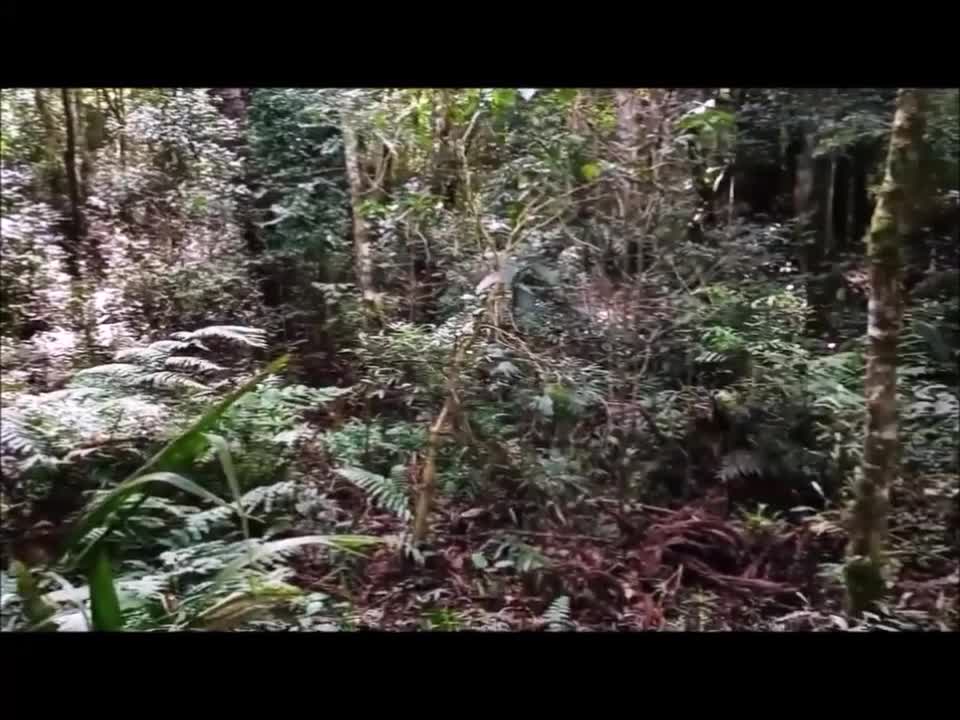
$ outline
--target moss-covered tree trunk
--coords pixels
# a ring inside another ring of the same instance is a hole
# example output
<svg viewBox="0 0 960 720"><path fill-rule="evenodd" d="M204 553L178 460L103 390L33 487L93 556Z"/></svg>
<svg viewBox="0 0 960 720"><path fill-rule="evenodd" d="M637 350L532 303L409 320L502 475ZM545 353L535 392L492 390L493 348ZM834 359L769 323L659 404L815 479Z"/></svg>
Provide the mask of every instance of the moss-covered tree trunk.
<svg viewBox="0 0 960 720"><path fill-rule="evenodd" d="M901 89L898 95L883 185L879 193L868 236L870 291L868 324L869 348L865 386L867 418L863 468L857 482L851 517L846 579L851 612L858 613L870 608L882 597L884 589L883 558L889 505L889 489L897 471L898 440L896 390L897 345L902 313L901 283L903 239L911 234L915 223L915 210L921 193L920 160L925 128L925 91Z"/></svg>

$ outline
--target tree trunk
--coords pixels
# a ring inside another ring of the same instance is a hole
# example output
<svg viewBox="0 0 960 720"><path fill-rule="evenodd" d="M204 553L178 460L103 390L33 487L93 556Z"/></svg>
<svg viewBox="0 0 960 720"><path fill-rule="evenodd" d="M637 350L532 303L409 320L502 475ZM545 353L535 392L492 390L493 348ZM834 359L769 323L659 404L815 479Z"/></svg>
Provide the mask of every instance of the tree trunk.
<svg viewBox="0 0 960 720"><path fill-rule="evenodd" d="M850 231L851 240L855 248L867 240L865 236L870 222L871 208L868 185L869 168L872 161L872 153L864 142L860 142L851 150L851 174Z"/></svg>
<svg viewBox="0 0 960 720"><path fill-rule="evenodd" d="M247 108L246 95L244 88L217 88L210 92L221 99L221 111L226 117L239 122L244 122Z"/></svg>
<svg viewBox="0 0 960 720"><path fill-rule="evenodd" d="M39 174L44 178L44 183L37 190L37 197L49 197L52 204L59 207L60 202L65 193L64 184L64 175L60 148L61 142L61 133L43 90L38 88L34 92L34 99L43 130L44 139L42 155L37 159L43 164L43 172Z"/></svg>
<svg viewBox="0 0 960 720"><path fill-rule="evenodd" d="M832 188L833 196L833 207L831 215L833 222L832 228L834 247L839 254L847 251L848 211L849 187L850 183L849 170L849 158L845 155L839 154L834 157L834 176Z"/></svg>
<svg viewBox="0 0 960 720"><path fill-rule="evenodd" d="M639 241L636 236L636 206L637 202L633 176L636 170L640 137L640 126L638 121L639 105L636 91L632 89L617 89L614 94L616 110L616 134L617 159L621 166L621 171L626 175L620 184L619 194L620 216L624 230L626 257L626 270L628 274L642 272L642 254Z"/></svg>
<svg viewBox="0 0 960 720"><path fill-rule="evenodd" d="M812 159L812 172L809 204L806 214L807 221L806 246L807 301L810 308L806 331L809 336L815 337L830 330L830 310L833 299L826 271L828 263L832 258L832 237L833 223L830 213L832 209L831 186L833 163L829 156L821 156Z"/></svg>
<svg viewBox="0 0 960 720"><path fill-rule="evenodd" d="M210 91L211 95L219 99L221 114L237 123L238 140L230 145L243 162L244 169L242 175L234 180L237 184L245 189L244 195L245 199L238 208L238 217L247 250L250 255L259 256L265 248L256 220L254 209L250 204L257 195L258 186L251 162L249 145L246 135L246 125L248 106L248 91L243 88L218 88Z"/></svg>
<svg viewBox="0 0 960 720"><path fill-rule="evenodd" d="M73 100L69 89L62 88L61 93L64 115L64 121L66 133L66 144L64 152L64 164L70 205L69 212L69 220L65 225L67 237L71 249L68 254L68 271L75 277L79 276L78 254L83 245L85 232L80 183L77 166L77 147Z"/></svg>
<svg viewBox="0 0 960 720"><path fill-rule="evenodd" d="M369 235L369 229L361 211L366 187L363 179L357 134L350 120L344 118L342 126L345 159L352 209L354 266L357 283L365 309L365 311L376 305L377 296L374 289L374 267Z"/></svg>
<svg viewBox="0 0 960 720"><path fill-rule="evenodd" d="M431 187L432 194L440 198L448 209L455 207L459 174L456 147L457 138L451 115L451 102L449 90L443 89L437 92L437 103L434 108L433 129L433 151Z"/></svg>
<svg viewBox="0 0 960 720"><path fill-rule="evenodd" d="M870 289L868 325L869 347L865 385L867 420L862 473L856 484L850 524L850 540L845 574L851 611L858 613L871 608L884 593L883 558L889 503L889 489L897 473L898 436L896 396L896 374L897 346L902 314L901 280L903 239L914 230L921 185L920 170L925 123L926 92L901 88L898 95L883 185L879 193L870 228L868 242Z"/></svg>

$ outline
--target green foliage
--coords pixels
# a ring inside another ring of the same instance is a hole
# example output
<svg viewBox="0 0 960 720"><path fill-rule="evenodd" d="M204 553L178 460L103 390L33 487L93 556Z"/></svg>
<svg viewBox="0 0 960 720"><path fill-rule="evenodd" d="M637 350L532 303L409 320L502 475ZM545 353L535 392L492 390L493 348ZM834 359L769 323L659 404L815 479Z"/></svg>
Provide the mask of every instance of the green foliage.
<svg viewBox="0 0 960 720"><path fill-rule="evenodd" d="M202 377L224 372L223 367L202 357L173 354L194 351L210 351L201 341L215 339L225 343L257 348L265 348L265 336L262 330L237 326L211 326L188 332L174 333L171 340L157 341L145 347L135 347L118 352L114 357L117 362L95 366L78 371L74 376L75 380L82 382L88 380L95 384L108 387L117 383L132 387L137 386L159 389L207 390L207 385L186 374Z"/></svg>
<svg viewBox="0 0 960 720"><path fill-rule="evenodd" d="M572 623L570 617L570 598L567 596L560 596L551 602L547 609L544 613L542 619L546 627L550 631L562 631L572 629Z"/></svg>
<svg viewBox="0 0 960 720"><path fill-rule="evenodd" d="M103 542L115 525L110 522L111 516L121 508L125 499L137 492L139 487L149 482L162 482L174 485L181 489L217 502L222 502L216 496L183 477L165 470L188 464L198 456L205 442L204 435L232 405L244 395L251 391L264 379L284 366L287 360L285 356L273 362L263 371L208 410L190 427L175 438L110 493L87 511L72 529L68 547L74 554L74 563L81 562L86 554ZM80 545L95 530L106 530L88 541L84 547Z"/></svg>
<svg viewBox="0 0 960 720"><path fill-rule="evenodd" d="M109 554L105 548L101 548L97 553L90 572L90 598L93 629L97 631L119 631L123 629L124 623L116 590Z"/></svg>
<svg viewBox="0 0 960 720"><path fill-rule="evenodd" d="M412 518L412 514L410 510L410 493L406 484L399 478L389 478L355 467L343 467L337 469L337 474L364 490L375 504L393 513L406 522Z"/></svg>
<svg viewBox="0 0 960 720"><path fill-rule="evenodd" d="M338 429L324 434L323 441L328 452L335 461L345 466L363 466L384 474L391 474L394 467L405 464L410 454L421 449L426 439L426 432L423 424L397 422L385 428L379 424L365 423L355 417Z"/></svg>
<svg viewBox="0 0 960 720"><path fill-rule="evenodd" d="M3 629L250 630L333 629L376 625L381 607L355 608L338 594L376 599L381 580L406 593L438 565L452 582L429 591L407 625L440 631L493 624L462 598L511 596L497 623L524 607L546 607L536 624L550 630L575 629L571 605L591 624L602 576L623 558L619 543L572 542L573 537L648 539L651 528L671 525L666 507L725 491L736 532L747 530L741 568L719 567L712 544L696 556L721 578L748 568L746 582L785 573L799 586L809 554L829 554L830 538L797 523L797 505L831 509L863 460L865 306L858 283L860 246L849 238L824 260L847 285L826 307L830 337L813 335L810 240L791 216L789 176L799 141L809 138L815 155L847 156L836 179L876 184L890 127L892 89L261 89L242 91L228 114L206 89L76 90L85 235L75 242L66 215L64 114L56 90L13 89L0 94L4 302L0 314L4 422L0 428L4 544L52 522L73 530L57 566L11 567L1 576ZM956 474L958 315L949 242L958 164L957 93L932 90L928 126L931 235L912 238L908 299L898 361L900 434L905 486L928 473ZM357 512L349 482L375 505L406 523L429 423L452 392L457 404L436 454L437 488L449 517L418 550L421 569L394 583L379 552L368 572L356 552L396 539L337 535L384 525L384 513ZM708 572L657 576L659 606L692 598L699 629L722 595L689 594ZM365 219L377 303L372 314L355 281L351 205ZM279 343L296 350L292 383L253 373L265 349ZM355 130L362 192L351 197L341 136L345 121ZM772 218L751 215L751 195L770 190ZM833 201L854 217L863 211L853 186ZM450 377L452 351L465 336L472 339L456 377ZM642 612L615 600L618 626L638 620ZM661 542L663 570L689 547ZM79 278L65 276L65 251L78 251ZM511 527L545 541L536 548L505 533ZM735 165L732 208L719 185ZM301 590L304 581L330 588L331 595ZM904 607L925 599L926 590L900 598ZM583 583L557 574L590 570Z"/></svg>
<svg viewBox="0 0 960 720"><path fill-rule="evenodd" d="M250 139L254 167L262 185L261 196L254 199L260 209L260 222L268 248L304 251L318 257L327 252L343 250L349 224L345 174L334 91L262 88L253 92L249 111Z"/></svg>

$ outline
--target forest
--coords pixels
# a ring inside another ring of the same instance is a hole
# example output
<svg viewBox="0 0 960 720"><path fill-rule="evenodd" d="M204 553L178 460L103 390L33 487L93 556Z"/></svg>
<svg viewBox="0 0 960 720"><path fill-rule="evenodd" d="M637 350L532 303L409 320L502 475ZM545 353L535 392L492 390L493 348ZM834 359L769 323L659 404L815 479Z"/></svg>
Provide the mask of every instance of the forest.
<svg viewBox="0 0 960 720"><path fill-rule="evenodd" d="M251 88L13 87L0 93L2 190L0 629L6 632L684 631L841 632L958 630L960 359L960 94L956 88Z"/></svg>

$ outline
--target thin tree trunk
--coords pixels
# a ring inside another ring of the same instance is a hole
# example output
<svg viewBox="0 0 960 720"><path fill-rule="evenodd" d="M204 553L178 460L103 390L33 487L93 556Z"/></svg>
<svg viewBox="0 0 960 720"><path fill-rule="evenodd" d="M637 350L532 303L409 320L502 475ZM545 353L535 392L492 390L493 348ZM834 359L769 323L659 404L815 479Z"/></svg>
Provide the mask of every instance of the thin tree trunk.
<svg viewBox="0 0 960 720"><path fill-rule="evenodd" d="M832 154L829 162L829 168L825 191L825 206L823 230L824 249L825 255L829 258L834 254L836 242L834 218L835 206L835 191L837 176L837 159L835 154Z"/></svg>
<svg viewBox="0 0 960 720"><path fill-rule="evenodd" d="M377 297L374 288L374 274L373 259L368 226L363 216L361 207L363 202L365 187L363 179L357 134L350 120L344 119L342 127L346 168L351 201L353 224L353 243L355 275L365 310L369 310L376 306Z"/></svg>
<svg viewBox="0 0 960 720"><path fill-rule="evenodd" d="M127 144L126 131L126 111L125 94L123 88L117 88L117 97L118 119L120 123L119 138L120 161L122 170L126 171Z"/></svg>
<svg viewBox="0 0 960 720"><path fill-rule="evenodd" d="M833 201L834 205L832 214L834 246L836 252L841 253L846 252L848 245L848 231L849 227L848 216L850 179L849 166L849 158L845 155L837 155L835 159L835 166L833 192Z"/></svg>
<svg viewBox="0 0 960 720"><path fill-rule="evenodd" d="M85 232L82 205L80 180L78 176L77 161L77 143L74 113L74 105L69 88L62 88L61 93L64 115L64 121L66 133L66 146L64 152L64 160L70 205L69 221L66 226L68 231L68 239L72 248L70 255L71 259L68 264L71 274L75 276L79 276L79 269L77 259L79 251L83 244Z"/></svg>
<svg viewBox="0 0 960 720"><path fill-rule="evenodd" d="M248 93L244 88L218 88L210 91L211 95L220 99L220 110L223 115L236 123L238 136L236 141L231 143L231 147L243 162L243 173L235 179L236 183L244 188L246 200L238 209L237 215L240 223L247 251L252 256L259 256L265 248L255 217L255 210L250 204L257 195L258 188L251 161L249 144L246 137L246 131L248 104Z"/></svg>
<svg viewBox="0 0 960 720"><path fill-rule="evenodd" d="M925 127L926 92L901 88L898 95L883 185L879 193L870 228L868 242L870 289L868 325L869 347L865 385L867 417L862 474L857 480L851 518L846 579L850 608L855 614L870 609L884 594L883 565L889 503L889 489L897 474L898 435L896 393L897 347L902 315L901 279L903 239L911 234L916 224L915 208L920 198L920 159Z"/></svg>
<svg viewBox="0 0 960 720"><path fill-rule="evenodd" d="M446 395L440 411L429 428L424 461L420 477L415 507L412 537L414 547L426 538L429 530L428 522L436 491L436 460L442 440L443 429L449 424L454 426L458 420L454 417L459 411L458 388L460 374L468 354L480 333L481 324L477 322L472 334L461 339L453 352L448 370Z"/></svg>
<svg viewBox="0 0 960 720"><path fill-rule="evenodd" d="M45 186L37 189L43 191L38 193L42 198L48 195L54 205L58 204L64 194L64 183L62 159L60 148L60 132L43 89L37 88L34 92L35 103L44 132L43 154L42 158L44 173Z"/></svg>
<svg viewBox="0 0 960 720"><path fill-rule="evenodd" d="M457 193L457 186L460 173L458 166L456 147L457 140L455 127L451 115L451 99L449 90L443 88L437 92L438 102L434 108L433 129L433 152L431 192L442 199L445 206L452 209L455 205Z"/></svg>
<svg viewBox="0 0 960 720"><path fill-rule="evenodd" d="M614 92L616 110L617 158L624 170L629 176L622 180L619 192L620 215L624 228L626 259L626 271L631 272L642 272L642 252L635 234L636 202L633 174L636 170L640 132L637 95L635 89L619 89Z"/></svg>

